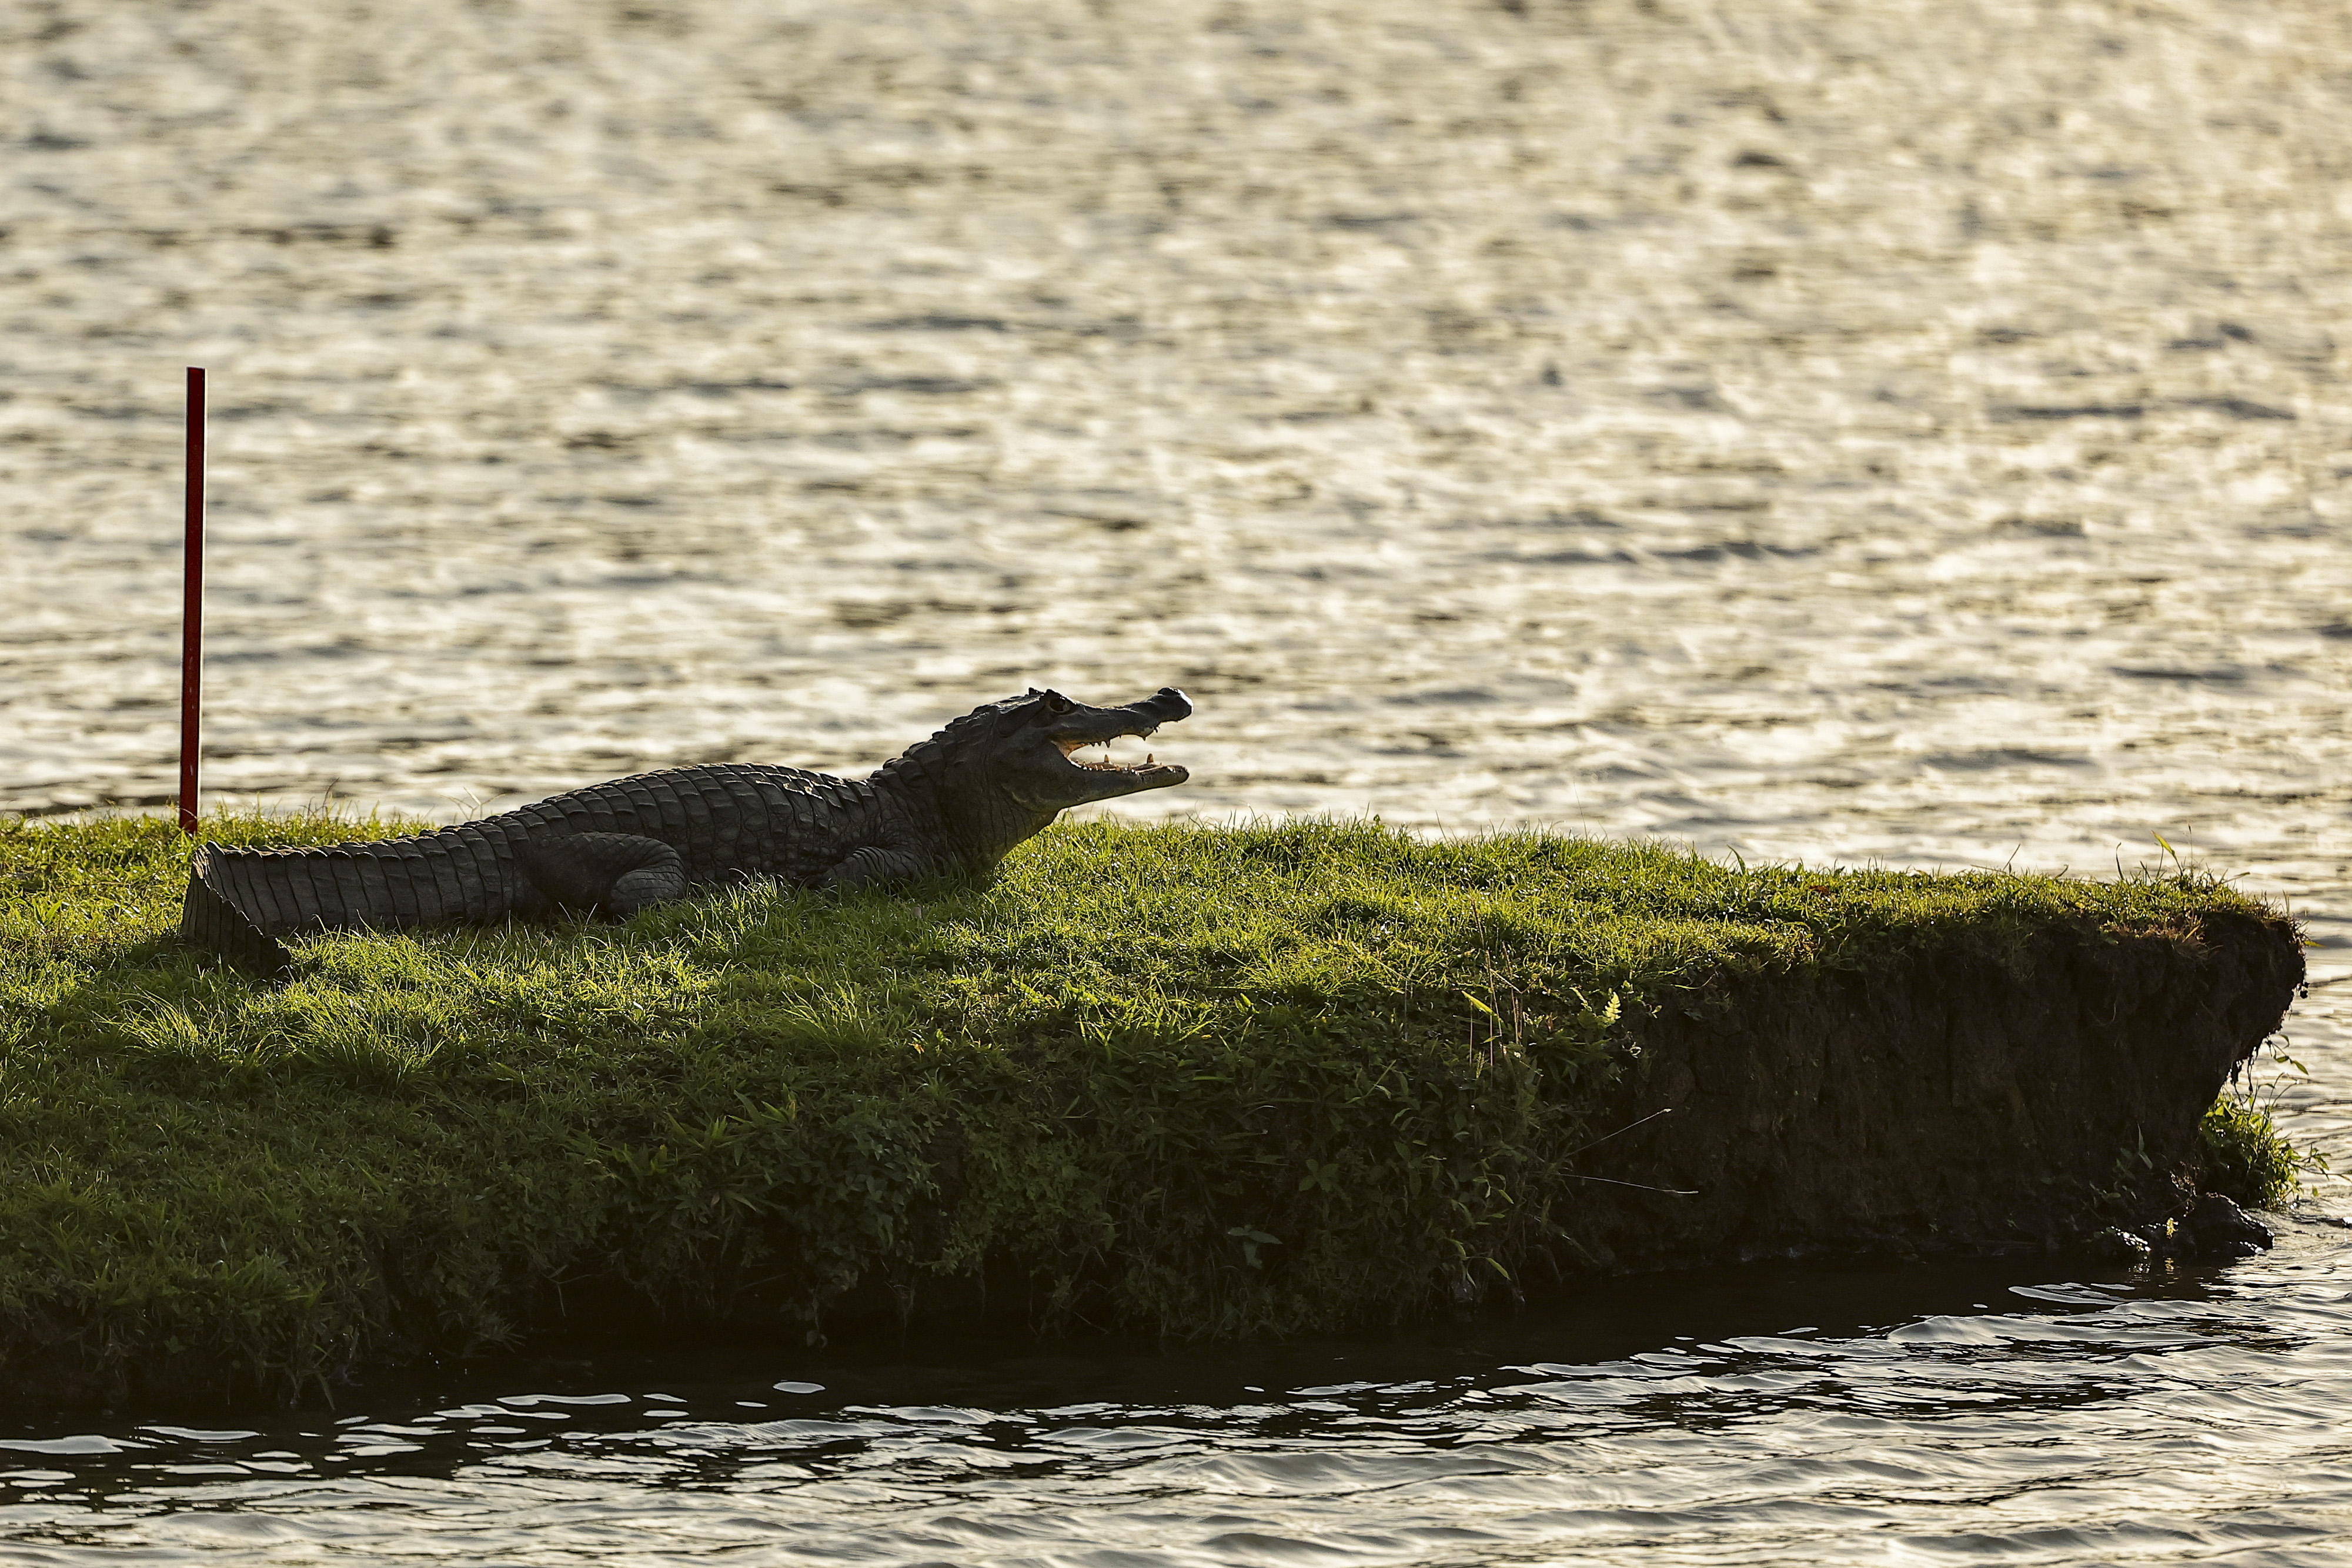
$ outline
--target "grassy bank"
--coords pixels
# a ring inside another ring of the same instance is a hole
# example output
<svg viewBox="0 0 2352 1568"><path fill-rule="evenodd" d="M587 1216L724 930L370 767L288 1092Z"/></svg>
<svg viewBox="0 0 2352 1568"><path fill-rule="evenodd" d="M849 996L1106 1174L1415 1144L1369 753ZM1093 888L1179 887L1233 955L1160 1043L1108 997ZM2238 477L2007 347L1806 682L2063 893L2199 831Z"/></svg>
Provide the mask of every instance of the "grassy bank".
<svg viewBox="0 0 2352 1568"><path fill-rule="evenodd" d="M845 897L750 887L646 913L625 925L323 936L300 945L291 982L263 988L173 938L188 848L167 821L137 819L55 827L0 820L0 1385L302 1388L387 1353L481 1349L562 1314L640 1309L821 1326L834 1311L1018 1310L1035 1322L1229 1335L1405 1317L1485 1294L1569 1228L1610 1095L1641 1068L1641 1023L1727 977L1884 967L1954 948L1999 961L2049 929L2189 941L2209 919L2277 918L2203 878L2120 882L1727 868L1665 850L1526 835L1426 845L1361 824L1247 830L1061 828L1024 847L995 883ZM384 823L217 819L205 835L227 842L380 837Z"/></svg>

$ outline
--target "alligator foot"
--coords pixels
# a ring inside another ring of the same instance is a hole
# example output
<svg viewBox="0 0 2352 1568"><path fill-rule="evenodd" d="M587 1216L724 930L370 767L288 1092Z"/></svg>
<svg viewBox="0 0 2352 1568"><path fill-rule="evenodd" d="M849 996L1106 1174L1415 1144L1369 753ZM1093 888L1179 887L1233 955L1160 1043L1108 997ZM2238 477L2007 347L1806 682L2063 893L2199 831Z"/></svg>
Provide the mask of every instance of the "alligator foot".
<svg viewBox="0 0 2352 1568"><path fill-rule="evenodd" d="M682 858L673 846L647 836L581 831L530 840L520 848L518 859L529 881L555 905L568 912L599 914L620 920L650 904L682 895L687 886Z"/></svg>
<svg viewBox="0 0 2352 1568"><path fill-rule="evenodd" d="M856 851L824 873L818 881L823 887L844 890L912 880L927 870L925 860L912 852L869 846Z"/></svg>

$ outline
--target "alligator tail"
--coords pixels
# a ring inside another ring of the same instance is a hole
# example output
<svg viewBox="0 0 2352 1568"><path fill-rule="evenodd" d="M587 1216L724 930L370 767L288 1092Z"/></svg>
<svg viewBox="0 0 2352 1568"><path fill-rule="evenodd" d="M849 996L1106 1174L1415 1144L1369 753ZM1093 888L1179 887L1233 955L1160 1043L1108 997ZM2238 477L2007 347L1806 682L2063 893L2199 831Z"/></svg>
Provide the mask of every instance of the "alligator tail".
<svg viewBox="0 0 2352 1568"><path fill-rule="evenodd" d="M262 930L254 918L215 884L221 854L215 845L200 847L191 871L180 928L183 938L221 955L238 967L266 979L284 973L292 961L288 948Z"/></svg>
<svg viewBox="0 0 2352 1568"><path fill-rule="evenodd" d="M181 929L183 936L263 976L280 973L291 959L278 939L289 934L334 930L390 929L448 919L491 919L513 907L504 887L499 836L477 825L414 837L323 847L253 849L210 844L201 847L194 862Z"/></svg>

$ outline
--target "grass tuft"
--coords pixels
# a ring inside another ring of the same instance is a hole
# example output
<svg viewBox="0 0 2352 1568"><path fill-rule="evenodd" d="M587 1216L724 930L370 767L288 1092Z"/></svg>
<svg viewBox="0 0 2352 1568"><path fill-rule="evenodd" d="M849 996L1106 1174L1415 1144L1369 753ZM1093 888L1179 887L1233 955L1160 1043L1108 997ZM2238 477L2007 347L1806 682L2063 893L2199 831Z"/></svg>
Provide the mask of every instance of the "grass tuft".
<svg viewBox="0 0 2352 1568"><path fill-rule="evenodd" d="M2298 1150L2278 1129L2274 1115L2284 1081L2274 1078L2266 1083L2232 1084L2205 1113L2199 1127L2205 1187L2245 1207L2273 1209L2284 1207L2302 1186L2301 1177L2305 1171L2323 1176L2331 1174L2327 1160L2315 1146ZM2273 1051L2277 1061L2297 1076L2305 1073L2300 1063L2279 1050Z"/></svg>

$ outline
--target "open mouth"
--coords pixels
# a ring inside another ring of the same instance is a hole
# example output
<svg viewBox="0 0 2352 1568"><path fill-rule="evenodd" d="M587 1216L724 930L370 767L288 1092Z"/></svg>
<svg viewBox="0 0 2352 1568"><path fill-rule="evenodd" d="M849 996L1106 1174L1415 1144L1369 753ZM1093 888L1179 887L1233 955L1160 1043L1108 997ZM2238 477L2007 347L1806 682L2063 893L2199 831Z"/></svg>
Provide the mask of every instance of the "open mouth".
<svg viewBox="0 0 2352 1568"><path fill-rule="evenodd" d="M1166 725L1190 716L1194 708L1183 693L1173 687L1163 687L1149 698L1117 708L1087 708L1051 692L1036 694L1051 718L1041 738L1056 749L1067 771L1059 775L1058 792L1069 800L1092 801L1186 782L1190 776L1184 767L1162 763L1142 745Z"/></svg>
<svg viewBox="0 0 2352 1568"><path fill-rule="evenodd" d="M1153 754L1146 751L1140 762L1114 757L1113 749L1119 742L1145 738L1138 735L1118 737L1098 740L1066 738L1056 741L1066 759L1075 767L1087 770L1119 773L1139 773L1161 768Z"/></svg>

